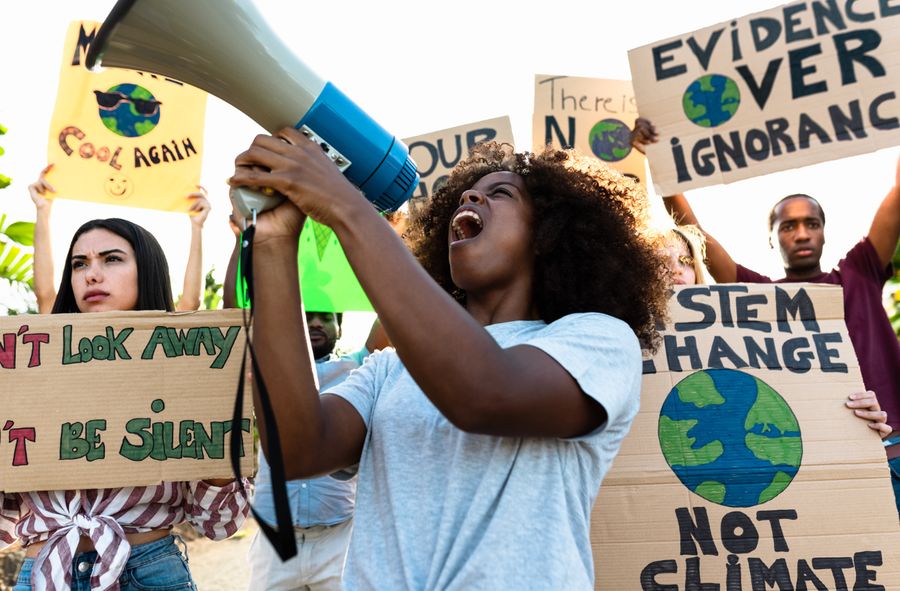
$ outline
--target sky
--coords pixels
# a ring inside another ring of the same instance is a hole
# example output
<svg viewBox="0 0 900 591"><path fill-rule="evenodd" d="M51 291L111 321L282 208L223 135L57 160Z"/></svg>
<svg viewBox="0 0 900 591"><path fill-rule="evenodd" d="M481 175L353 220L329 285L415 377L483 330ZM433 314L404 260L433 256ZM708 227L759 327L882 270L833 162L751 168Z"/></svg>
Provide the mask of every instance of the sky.
<svg viewBox="0 0 900 591"><path fill-rule="evenodd" d="M618 3L578 0L561 3L522 1L514 3L461 0L440 3L402 0L326 2L254 1L277 37L321 78L334 83L386 129L401 139L507 114L519 149L530 149L535 74L630 79L627 50L781 4L770 0L687 0L680 2L633 0ZM738 262L772 276L781 273L780 257L769 248L766 220L770 206L784 195L803 191L820 199L829 221L822 266L829 269L867 231L877 206L893 183L899 149L892 149L689 192L688 196L700 220ZM0 39L0 120L9 130L0 140L7 153L0 158L0 171L13 178L13 185L0 192L0 211L13 219L34 220L34 211L26 189L46 164L47 142L67 26L74 20L104 20L115 3L111 0L37 0L4 4L3 30ZM226 220L230 209L225 181L233 171L233 159L263 130L245 115L215 97L208 98L202 180L214 208L204 230L204 270L214 266L221 280L234 241ZM180 291L189 242L189 221L185 215L60 200L54 204L52 226L54 255L62 256L76 227L95 217L126 217L146 227L159 238L167 252L176 291ZM351 316L347 341L363 340L371 316ZM225 11L232 0L216 2Z"/></svg>

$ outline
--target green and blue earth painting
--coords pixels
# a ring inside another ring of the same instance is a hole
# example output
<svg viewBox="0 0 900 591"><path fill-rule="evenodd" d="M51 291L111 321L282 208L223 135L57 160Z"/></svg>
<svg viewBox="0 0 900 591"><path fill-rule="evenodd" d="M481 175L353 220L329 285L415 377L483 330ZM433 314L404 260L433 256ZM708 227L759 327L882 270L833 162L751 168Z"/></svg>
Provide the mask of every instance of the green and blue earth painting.
<svg viewBox="0 0 900 591"><path fill-rule="evenodd" d="M790 407L774 389L754 376L740 371L727 369L708 369L694 373L679 382L669 393L660 410L658 431L661 448L667 462L682 483L693 492L711 502L730 507L748 507L767 502L784 491L796 475L801 464L802 450L800 427Z"/></svg>

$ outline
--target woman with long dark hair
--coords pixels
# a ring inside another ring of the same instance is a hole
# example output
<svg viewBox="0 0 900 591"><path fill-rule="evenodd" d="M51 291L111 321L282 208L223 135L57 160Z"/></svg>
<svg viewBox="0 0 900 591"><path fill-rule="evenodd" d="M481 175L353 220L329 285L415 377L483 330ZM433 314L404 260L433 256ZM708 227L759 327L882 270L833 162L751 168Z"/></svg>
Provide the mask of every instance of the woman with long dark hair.
<svg viewBox="0 0 900 591"><path fill-rule="evenodd" d="M0 542L10 544L18 537L27 553L14 591L37 589L57 591L155 589L195 589L187 563L171 534L171 528L186 519L209 539L224 539L238 530L249 508L240 483L232 479L189 482L163 482L153 486L90 490L66 490L0 494ZM174 311L167 261L158 241L142 227L125 220L114 218L88 221L75 232L66 257L66 264L52 313L83 313L134 310Z"/></svg>

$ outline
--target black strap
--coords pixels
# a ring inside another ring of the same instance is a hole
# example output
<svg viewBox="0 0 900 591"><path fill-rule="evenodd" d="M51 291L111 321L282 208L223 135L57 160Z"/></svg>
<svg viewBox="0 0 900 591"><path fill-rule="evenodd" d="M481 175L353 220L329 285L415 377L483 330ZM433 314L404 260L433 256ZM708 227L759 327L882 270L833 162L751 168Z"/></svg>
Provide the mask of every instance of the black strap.
<svg viewBox="0 0 900 591"><path fill-rule="evenodd" d="M242 448L242 432L240 428L244 401L244 388L246 377L246 362L249 354L252 369L258 391L268 444L267 460L270 467L271 484L277 527L274 528L264 521L251 506L251 510L263 533L275 549L281 559L285 561L297 555L297 550L292 519L288 499L284 463L277 424L267 389L257 361L250 335L250 328L253 316L253 285L252 248L256 225L251 225L243 232L240 257L241 275L237 281L246 281L246 294L250 309L244 309L243 320L246 345L242 359L240 373L235 400L230 438L230 457L233 470L239 482L241 481L240 459Z"/></svg>

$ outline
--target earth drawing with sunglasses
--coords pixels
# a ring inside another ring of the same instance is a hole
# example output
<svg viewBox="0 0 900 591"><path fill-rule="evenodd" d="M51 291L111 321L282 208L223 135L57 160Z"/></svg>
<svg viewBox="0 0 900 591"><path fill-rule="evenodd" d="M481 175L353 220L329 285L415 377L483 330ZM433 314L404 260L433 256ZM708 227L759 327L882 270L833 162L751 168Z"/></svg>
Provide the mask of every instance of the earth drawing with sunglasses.
<svg viewBox="0 0 900 591"><path fill-rule="evenodd" d="M156 100L152 93L145 88L131 83L117 84L106 91L94 90L101 120L108 129L123 137L140 137L150 132L159 123L161 101Z"/></svg>

